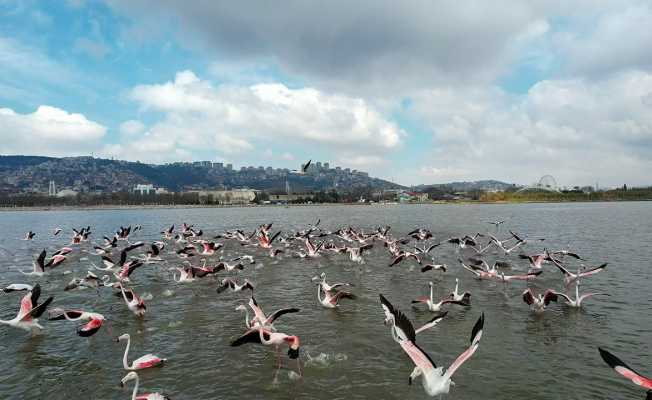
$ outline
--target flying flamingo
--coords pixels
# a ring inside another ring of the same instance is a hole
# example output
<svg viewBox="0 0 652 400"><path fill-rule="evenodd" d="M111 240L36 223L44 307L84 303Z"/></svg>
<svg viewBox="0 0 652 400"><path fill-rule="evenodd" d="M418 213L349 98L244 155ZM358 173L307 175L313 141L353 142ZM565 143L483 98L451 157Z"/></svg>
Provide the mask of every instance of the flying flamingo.
<svg viewBox="0 0 652 400"><path fill-rule="evenodd" d="M381 305L385 314L384 325L395 325L395 319L396 311L392 304L380 293L380 296ZM439 313L432 318L425 324L419 328L415 330L415 334L418 334L426 330L434 327L440 322L441 322L448 313L449 312L443 312Z"/></svg>
<svg viewBox="0 0 652 400"><path fill-rule="evenodd" d="M92 312L88 312L80 310L65 310L60 308L56 308L49 311L49 320L85 321L89 321L88 322L78 327L77 332L80 337L89 337L98 332L106 318L101 314Z"/></svg>
<svg viewBox="0 0 652 400"><path fill-rule="evenodd" d="M274 346L275 350L277 366L276 373L280 369L281 365L280 352L280 346L285 344L288 345L288 350L287 354L290 359L296 359L297 361L298 370L300 371L300 366L298 358L300 351L300 340L298 336L292 335L288 335L284 333L275 332L266 328L258 326L248 330L242 335L236 339L231 344L231 346L236 347L246 343L256 343L268 346Z"/></svg>
<svg viewBox="0 0 652 400"><path fill-rule="evenodd" d="M261 326L269 329L275 331L273 324L276 319L285 314L291 313L295 313L301 311L297 308L288 308L280 309L276 311L268 316L265 315L262 309L258 304L254 297L252 295L248 304L254 313L254 317L251 321L252 326L260 325Z"/></svg>
<svg viewBox="0 0 652 400"><path fill-rule="evenodd" d="M463 301L470 302L470 298L471 294L468 292L464 292L460 294L458 290L459 286L459 281L457 277L455 280L456 284L453 292L451 292L449 296L454 300L457 301Z"/></svg>
<svg viewBox="0 0 652 400"><path fill-rule="evenodd" d="M549 289L543 294L537 295L529 288L522 293L523 301L527 304L532 307L535 312L539 313L543 312L550 303L551 302L557 302L557 294L553 290Z"/></svg>
<svg viewBox="0 0 652 400"><path fill-rule="evenodd" d="M171 400L168 396L158 393L147 393L138 395L139 379L138 374L134 371L130 371L121 381L121 386L125 386L126 382L131 380L135 380L135 385L132 394L131 400Z"/></svg>
<svg viewBox="0 0 652 400"><path fill-rule="evenodd" d="M631 381L635 384L648 390L646 400L652 400L652 379L644 376L640 374L628 366L621 360L611 353L601 348L598 348L601 356L606 363L618 373Z"/></svg>
<svg viewBox="0 0 652 400"><path fill-rule="evenodd" d="M583 301L588 298L592 296L600 295L604 295L609 296L609 294L605 293L586 293L580 296L579 292L579 288L580 284L578 279L576 282L575 299L572 299L569 295L557 292L554 292L555 295L563 297L565 300L567 305L572 306L570 307L580 308Z"/></svg>
<svg viewBox="0 0 652 400"><path fill-rule="evenodd" d="M436 303L434 302L433 295L433 289L434 285L433 282L429 282L430 290L430 297L424 296L412 301L413 304L424 303L430 312L437 312L441 311L442 306L446 304L456 304L465 306L469 306L471 304L469 302L470 294L465 294L462 299L459 301L448 298L443 299Z"/></svg>
<svg viewBox="0 0 652 400"><path fill-rule="evenodd" d="M598 273L605 269L608 264L609 263L605 263L599 266L583 270L578 267L577 273L572 273L557 260L550 256L552 263L564 274L564 282L566 286L568 286L580 278L587 276L593 275Z"/></svg>
<svg viewBox="0 0 652 400"><path fill-rule="evenodd" d="M246 290L249 290L253 292L254 288L253 284L249 280L245 279L242 284L238 284L234 279L229 278L225 278L220 282L220 286L216 289L217 293L221 293L226 290L230 288L234 292L238 292Z"/></svg>
<svg viewBox="0 0 652 400"><path fill-rule="evenodd" d="M146 310L146 306L143 300L131 289L125 290L123 285L121 283L119 287L121 291L118 295L122 294L123 299L129 310L137 316L141 317L145 315Z"/></svg>
<svg viewBox="0 0 652 400"><path fill-rule="evenodd" d="M45 311L48 306L52 301L54 297L50 297L40 304L37 303L41 293L40 285L37 284L21 299L20 308L16 316L11 320L0 320L0 324L6 325L32 332L34 334L43 329L43 327L38 324L38 319Z"/></svg>
<svg viewBox="0 0 652 400"><path fill-rule="evenodd" d="M478 347L482 336L484 321L484 314L482 314L475 324L471 334L471 344L469 348L460 355L446 371L441 367L437 367L431 357L416 344L416 332L410 320L399 309L393 309L392 337L401 347L416 365L409 377L409 384L418 377L422 375L422 384L426 392L430 396L434 396L448 393L452 382L451 378L458 368L474 354Z"/></svg>
<svg viewBox="0 0 652 400"><path fill-rule="evenodd" d="M318 300L323 307L328 308L334 308L339 307L339 301L344 298L355 299L355 297L352 293L343 291L337 291L333 290L329 291L323 290L322 285L318 283L317 288L317 296ZM322 299L322 289L325 296Z"/></svg>
<svg viewBox="0 0 652 400"><path fill-rule="evenodd" d="M45 272L45 268L53 268L57 266L66 260L66 256L61 254L55 254L47 263L45 262L46 256L46 250L44 249L33 263L33 270L29 272L23 271L19 271L25 275L29 275L42 276Z"/></svg>
<svg viewBox="0 0 652 400"><path fill-rule="evenodd" d="M128 360L128 355L130 347L130 334L123 334L116 339L116 343L125 340L127 341L127 345L123 357L123 367L125 370L132 371L150 368L154 367L161 366L168 360L157 356L152 354L147 354L133 361L130 367Z"/></svg>
<svg viewBox="0 0 652 400"><path fill-rule="evenodd" d="M31 285L27 284L17 283L19 284L14 283L10 284L1 290L5 293L10 293L16 291L30 291L34 288Z"/></svg>

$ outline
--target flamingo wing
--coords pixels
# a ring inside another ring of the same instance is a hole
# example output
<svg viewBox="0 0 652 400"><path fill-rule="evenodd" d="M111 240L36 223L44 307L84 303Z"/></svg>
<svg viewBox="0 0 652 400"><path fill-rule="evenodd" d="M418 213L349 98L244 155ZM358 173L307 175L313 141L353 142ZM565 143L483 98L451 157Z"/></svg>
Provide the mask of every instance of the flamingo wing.
<svg viewBox="0 0 652 400"><path fill-rule="evenodd" d="M267 319L267 324L273 324L276 319L285 314L292 313L296 313L300 311L300 309L296 308L286 308L284 309L280 309L271 314Z"/></svg>
<svg viewBox="0 0 652 400"><path fill-rule="evenodd" d="M605 263L597 267L592 268L586 271L581 272L578 276L583 277L595 274L600 272L604 269L605 269L608 264L609 263Z"/></svg>
<svg viewBox="0 0 652 400"><path fill-rule="evenodd" d="M253 343L262 344L261 337L260 332L259 334L259 329L251 329L247 331L242 335L233 341L231 342L230 346L235 347L248 343ZM266 340L269 340L269 332L262 330L263 334Z"/></svg>
<svg viewBox="0 0 652 400"><path fill-rule="evenodd" d="M101 327L103 323L103 320L99 318L92 318L89 322L85 324L80 326L77 331L78 335L82 337L89 337L93 335L98 332Z"/></svg>
<svg viewBox="0 0 652 400"><path fill-rule="evenodd" d="M415 330L415 334L418 334L437 325L440 321L442 321L447 314L449 312L444 312L442 313L437 315L425 324L419 328Z"/></svg>
<svg viewBox="0 0 652 400"><path fill-rule="evenodd" d="M526 304L530 305L534 304L535 301L533 293L531 289L527 289L523 292L522 296L523 300Z"/></svg>
<svg viewBox="0 0 652 400"><path fill-rule="evenodd" d="M138 369L142 369L154 367L164 362L164 360L159 357L152 354L147 354L133 361L133 366Z"/></svg>
<svg viewBox="0 0 652 400"><path fill-rule="evenodd" d="M484 312L477 321L473 328L471 336L471 343L470 347L459 356L448 369L444 375L446 379L450 379L458 368L473 355L479 346L480 341L482 336L484 323Z"/></svg>
<svg viewBox="0 0 652 400"><path fill-rule="evenodd" d="M628 366L621 360L611 353L601 348L598 348L601 356L606 363L618 373L630 380L635 384L649 390L652 390L652 379L643 376Z"/></svg>

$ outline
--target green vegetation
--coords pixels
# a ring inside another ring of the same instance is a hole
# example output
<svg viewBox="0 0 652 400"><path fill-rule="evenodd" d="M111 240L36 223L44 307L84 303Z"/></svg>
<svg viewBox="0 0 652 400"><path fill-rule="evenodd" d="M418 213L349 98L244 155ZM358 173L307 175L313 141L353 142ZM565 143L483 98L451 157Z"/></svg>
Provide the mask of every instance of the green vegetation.
<svg viewBox="0 0 652 400"><path fill-rule="evenodd" d="M622 189L585 193L577 191L565 192L529 191L520 192L512 191L484 193L478 197L481 202L568 202L591 201L637 201L652 200L652 187L627 189L625 185Z"/></svg>

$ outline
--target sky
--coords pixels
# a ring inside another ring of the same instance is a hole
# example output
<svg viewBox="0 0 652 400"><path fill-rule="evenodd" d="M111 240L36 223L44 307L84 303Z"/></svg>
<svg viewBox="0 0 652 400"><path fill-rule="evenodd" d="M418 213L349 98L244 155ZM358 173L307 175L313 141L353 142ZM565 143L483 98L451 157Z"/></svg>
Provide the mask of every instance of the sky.
<svg viewBox="0 0 652 400"><path fill-rule="evenodd" d="M233 164L293 168L310 159L359 170L406 185L489 179L528 184L550 173L560 185L652 185L652 2L631 0L523 1L362 0L358 1L257 1L87 0L35 1L0 0L0 154L67 156L88 155L153 163L208 160Z"/></svg>

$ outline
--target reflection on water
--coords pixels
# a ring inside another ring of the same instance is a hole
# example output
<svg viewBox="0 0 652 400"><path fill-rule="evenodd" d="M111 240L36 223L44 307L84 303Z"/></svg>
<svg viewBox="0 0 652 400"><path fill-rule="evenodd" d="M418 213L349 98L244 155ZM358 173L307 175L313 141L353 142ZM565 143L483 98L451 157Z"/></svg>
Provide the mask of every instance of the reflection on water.
<svg viewBox="0 0 652 400"><path fill-rule="evenodd" d="M104 314L110 319L98 334L88 339L76 336L76 324L43 321L45 334L35 337L0 325L1 354L0 397L15 399L41 398L46 391L49 399L66 399L72 395L100 399L129 398L131 390L119 388L124 347L112 340L121 333L131 333L133 356L152 352L170 359L165 367L141 372L141 390L166 392L176 399L425 399L422 385L406 385L413 365L391 338L377 299L381 292L420 326L432 314L411 307L410 300L427 293L429 279L435 282L436 295L443 296L452 290L457 276L462 289L472 292L471 308L454 307L435 329L419 336L420 345L440 365L448 366L467 345L472 325L483 310L486 315L485 333L477 354L457 372L449 398L464 399L527 397L533 399L644 398L643 393L615 375L599 358L597 346L609 347L643 372L650 362L652 304L648 277L652 248L652 203L592 204L468 205L349 207L344 206L280 208L129 210L0 213L0 264L2 283L38 281L17 271L30 268L34 256L44 247L52 250L61 246L69 237L48 234L57 225L67 233L74 227L92 225L95 241L122 225L139 224L144 228L131 239L150 241L160 238L159 231L171 224L194 223L210 235L234 228L250 229L265 222L274 222L274 228L289 232L321 218L325 230L350 225L369 229L379 225L392 225L392 235L404 234L418 226L430 227L439 239L493 229L486 221L511 216L503 231L510 228L532 237L545 237L546 248L571 247L593 263L610 262L606 271L583 281L584 290L607 292L612 296L589 299L583 311L556 304L540 316L530 312L520 298L526 283L503 284L476 280L458 266L456 251L447 245L434 250L437 262L450 265L448 273L424 273L406 263L389 269L387 251L379 244L365 255L365 264L351 263L345 255L326 256L307 261L283 255L281 260L270 260L263 252L228 242L223 257L232 257L244 251L257 255L258 262L241 273L257 285L256 298L267 312L290 306L301 308L301 313L284 316L277 324L279 330L301 336L303 379L294 374L296 364L284 357L284 366L274 383L274 351L258 346L230 347L229 342L243 332L243 315L234 308L246 300L245 294L227 292L217 295L215 280L200 280L191 284L172 283L168 268L179 265L176 259L160 265L147 265L134 274L133 285L137 292L151 297L145 318L139 321L108 291L61 291L73 276L82 277L100 258L89 254L67 263L40 280L45 295L54 294L56 306L88 309ZM317 302L311 277L325 271L329 281L351 282L358 299L341 304L340 310L324 310ZM561 274L547 265L542 277L529 285L539 292L549 288L561 290ZM1 294L0 318L13 318L20 294ZM38 234L33 242L19 240L29 228ZM514 273L522 271L528 266L513 255ZM528 251L540 251L541 244L528 244Z"/></svg>

